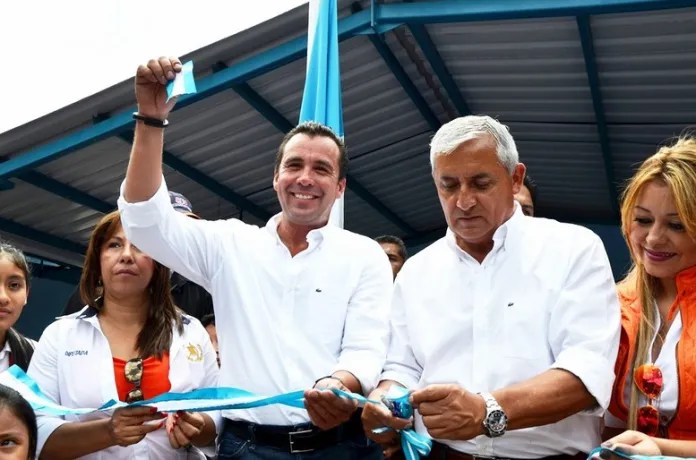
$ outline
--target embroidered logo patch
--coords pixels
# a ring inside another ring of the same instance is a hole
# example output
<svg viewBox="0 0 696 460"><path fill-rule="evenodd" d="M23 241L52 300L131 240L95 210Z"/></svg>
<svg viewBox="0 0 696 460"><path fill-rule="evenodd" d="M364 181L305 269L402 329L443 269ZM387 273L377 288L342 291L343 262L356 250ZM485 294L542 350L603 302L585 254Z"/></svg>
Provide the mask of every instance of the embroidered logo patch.
<svg viewBox="0 0 696 460"><path fill-rule="evenodd" d="M202 348L200 344L195 344L189 343L186 348L187 350L187 359L192 362L201 362L203 359L203 353Z"/></svg>

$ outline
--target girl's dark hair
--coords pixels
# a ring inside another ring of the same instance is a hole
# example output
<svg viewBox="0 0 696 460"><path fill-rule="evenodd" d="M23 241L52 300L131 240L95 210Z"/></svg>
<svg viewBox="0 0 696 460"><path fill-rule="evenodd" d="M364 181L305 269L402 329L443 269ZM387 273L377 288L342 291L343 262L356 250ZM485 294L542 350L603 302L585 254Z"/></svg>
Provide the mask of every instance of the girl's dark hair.
<svg viewBox="0 0 696 460"><path fill-rule="evenodd" d="M37 426L36 417L34 411L28 402L16 390L0 384L0 409L7 409L13 413L22 423L26 427L28 434L29 447L27 460L32 460L36 457L37 441Z"/></svg>
<svg viewBox="0 0 696 460"><path fill-rule="evenodd" d="M28 369L29 365L34 350L34 346L31 341L18 332L13 327L7 331L6 340L9 344L12 355L12 361L20 367L25 373ZM22 271L25 279L25 286L28 293L30 286L30 267L24 254L20 249L6 241L0 242L0 258L6 258Z"/></svg>
<svg viewBox="0 0 696 460"><path fill-rule="evenodd" d="M154 267L152 278L148 286L149 300L147 321L137 337L138 351L142 357L155 356L161 358L162 354L168 352L172 342L173 330L172 326L175 325L179 334L183 334L183 326L181 314L175 306L170 293L170 270L154 260ZM86 254L80 284L80 291L83 302L99 311L103 308L104 285L102 287L100 258L103 247L108 241L122 226L119 211L114 211L104 216L95 227L91 235Z"/></svg>
<svg viewBox="0 0 696 460"><path fill-rule="evenodd" d="M5 257L9 260L22 271L25 277L26 289L29 290L30 286L30 267L24 254L19 248L3 240L0 244L0 257Z"/></svg>

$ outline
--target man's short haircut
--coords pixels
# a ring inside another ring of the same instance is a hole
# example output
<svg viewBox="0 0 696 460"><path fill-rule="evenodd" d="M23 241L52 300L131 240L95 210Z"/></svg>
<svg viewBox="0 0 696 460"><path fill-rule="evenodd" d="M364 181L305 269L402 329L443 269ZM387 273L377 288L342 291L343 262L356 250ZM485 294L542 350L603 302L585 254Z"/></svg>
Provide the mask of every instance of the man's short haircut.
<svg viewBox="0 0 696 460"><path fill-rule="evenodd" d="M346 147L344 141L330 128L317 122L309 121L298 125L288 132L284 137L278 149L275 161L274 174L278 173L283 158L285 146L291 138L298 134L304 134L311 138L318 137L326 137L334 141L339 149L338 170L338 175L339 179L345 178L347 173L348 161Z"/></svg>
<svg viewBox="0 0 696 460"><path fill-rule="evenodd" d="M529 191L533 206L537 207L536 206L537 198L537 185L535 181L528 175L530 174L526 174L524 179L523 184Z"/></svg>
<svg viewBox="0 0 696 460"><path fill-rule="evenodd" d="M399 248L399 254L405 262L408 256L406 245L401 238L391 235L383 235L375 238L375 241L379 243L396 244Z"/></svg>
<svg viewBox="0 0 696 460"><path fill-rule="evenodd" d="M447 155L455 151L461 144L474 139L490 136L495 143L497 155L500 162L511 175L519 161L519 155L514 141L507 127L489 116L477 116L471 115L457 118L443 125L436 133L431 141L430 155L431 167L434 168L436 157L443 155Z"/></svg>
<svg viewBox="0 0 696 460"><path fill-rule="evenodd" d="M202 317L200 321L204 328L208 327L207 326L211 325L215 326L215 315L211 313L212 314L207 314Z"/></svg>

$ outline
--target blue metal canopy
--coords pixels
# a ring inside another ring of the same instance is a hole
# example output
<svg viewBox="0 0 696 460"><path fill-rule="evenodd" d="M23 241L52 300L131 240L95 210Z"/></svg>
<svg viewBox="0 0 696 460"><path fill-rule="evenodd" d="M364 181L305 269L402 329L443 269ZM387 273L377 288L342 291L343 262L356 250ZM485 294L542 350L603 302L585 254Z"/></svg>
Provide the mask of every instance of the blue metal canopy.
<svg viewBox="0 0 696 460"><path fill-rule="evenodd" d="M346 202L346 228L370 235L393 233L419 244L441 235L445 225L429 175L428 142L437 127L454 116L486 112L510 126L524 161L540 186L539 212L549 217L582 223L617 223L619 188L635 163L654 151L658 144L696 120L696 0L468 0L364 2L341 2L339 26L346 134L351 164ZM271 185L272 161L279 139L297 120L303 81L306 49L306 5L185 57L196 60L198 93L180 98L167 131L164 159L168 185L190 197L197 213L207 218L239 217L257 225L279 210ZM79 265L87 236L96 219L113 208L124 173L132 131L133 98L130 80L56 112L0 135L0 178L16 184L0 191L0 232L28 241L33 253Z"/></svg>

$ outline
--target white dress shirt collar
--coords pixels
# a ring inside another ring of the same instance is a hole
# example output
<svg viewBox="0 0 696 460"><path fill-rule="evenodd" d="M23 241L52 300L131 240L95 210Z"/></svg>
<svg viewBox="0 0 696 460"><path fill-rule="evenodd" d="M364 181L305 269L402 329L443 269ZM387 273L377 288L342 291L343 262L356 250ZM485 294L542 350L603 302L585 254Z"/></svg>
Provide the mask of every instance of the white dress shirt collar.
<svg viewBox="0 0 696 460"><path fill-rule="evenodd" d="M514 246L520 232L520 228L522 221L525 217L519 204L515 201L513 215L495 230L493 237L493 248L486 257L496 253L500 250L504 251ZM456 241L456 236L452 230L448 227L445 238L447 245L462 260L478 263L474 258L459 246Z"/></svg>
<svg viewBox="0 0 696 460"><path fill-rule="evenodd" d="M328 224L324 226L310 231L307 235L307 241L309 244L309 249L317 246L326 239L330 238L333 228ZM267 231L271 234L277 243L281 245L285 244L280 237L278 233L278 228L282 216L282 212L270 218L265 227Z"/></svg>
<svg viewBox="0 0 696 460"><path fill-rule="evenodd" d="M8 359L11 352L10 344L6 337L5 343L2 349L0 349L0 361Z"/></svg>

